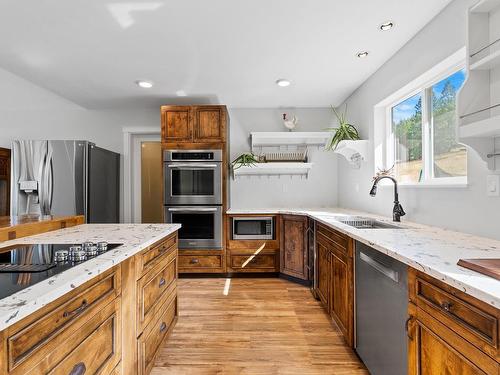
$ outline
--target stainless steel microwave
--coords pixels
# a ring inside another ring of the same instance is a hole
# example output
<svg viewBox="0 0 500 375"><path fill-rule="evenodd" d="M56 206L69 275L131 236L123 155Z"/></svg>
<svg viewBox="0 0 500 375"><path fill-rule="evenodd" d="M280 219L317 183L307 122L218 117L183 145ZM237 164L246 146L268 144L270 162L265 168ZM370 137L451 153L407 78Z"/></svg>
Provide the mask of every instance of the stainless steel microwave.
<svg viewBox="0 0 500 375"><path fill-rule="evenodd" d="M255 217L251 217L232 217L232 239L237 240L271 239L274 239L274 217L270 216Z"/></svg>

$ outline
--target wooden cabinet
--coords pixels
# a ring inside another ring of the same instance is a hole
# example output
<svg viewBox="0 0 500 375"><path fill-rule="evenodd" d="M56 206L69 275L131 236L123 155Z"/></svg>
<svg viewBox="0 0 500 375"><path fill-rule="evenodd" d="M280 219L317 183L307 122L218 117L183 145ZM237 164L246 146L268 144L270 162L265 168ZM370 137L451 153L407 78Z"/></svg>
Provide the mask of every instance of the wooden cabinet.
<svg viewBox="0 0 500 375"><path fill-rule="evenodd" d="M177 233L174 233L71 291L32 314L0 332L0 374L21 375L49 374L56 375L97 374L101 375L134 374L147 375L153 366L155 357L162 343L172 330L176 322L178 313L176 284L177 276Z"/></svg>
<svg viewBox="0 0 500 375"><path fill-rule="evenodd" d="M409 269L409 316L407 325L408 339L408 359L409 375L439 375L443 374L466 375L500 375L498 329L499 310L473 298L458 290L413 269Z"/></svg>
<svg viewBox="0 0 500 375"><path fill-rule="evenodd" d="M210 106L161 106L161 120L162 142L171 145L187 143L220 144L226 142L227 122L227 110L225 106L216 105Z"/></svg>
<svg viewBox="0 0 500 375"><path fill-rule="evenodd" d="M309 280L308 246L308 220L307 216L291 215L281 215L281 230L281 253L280 272L287 275L304 280Z"/></svg>
<svg viewBox="0 0 500 375"><path fill-rule="evenodd" d="M353 347L354 341L354 268L353 264L354 246L354 241L347 236L318 223L316 238L317 265L318 283L316 292L323 305L342 332L348 344Z"/></svg>
<svg viewBox="0 0 500 375"><path fill-rule="evenodd" d="M232 273L278 273L280 270L280 215L258 214L239 214L237 215L228 215L226 218L226 230L227 236L226 240L227 248L227 272ZM265 216L269 216L273 218L274 224L274 239L258 239L256 240L232 239L232 218L235 216L240 217Z"/></svg>
<svg viewBox="0 0 500 375"><path fill-rule="evenodd" d="M329 309L330 299L330 287L331 283L330 281L331 265L331 254L327 246L324 242L318 241L316 245L317 247L317 272L318 278L317 293L320 300L323 304L325 308Z"/></svg>
<svg viewBox="0 0 500 375"><path fill-rule="evenodd" d="M11 155L10 149L0 148L0 216L10 216L10 193Z"/></svg>
<svg viewBox="0 0 500 375"><path fill-rule="evenodd" d="M120 266L118 266L93 279L26 318L5 329L0 336L2 340L0 347L5 347L5 355L0 362L5 365L0 367L0 373L17 374L45 373L56 374L61 373L62 369L72 368L83 361L83 366L90 369L96 362L110 371L119 363L121 352L121 277ZM95 346L99 346L102 353L108 353L103 357L99 353L89 350ZM79 351L82 347L86 348L83 352Z"/></svg>

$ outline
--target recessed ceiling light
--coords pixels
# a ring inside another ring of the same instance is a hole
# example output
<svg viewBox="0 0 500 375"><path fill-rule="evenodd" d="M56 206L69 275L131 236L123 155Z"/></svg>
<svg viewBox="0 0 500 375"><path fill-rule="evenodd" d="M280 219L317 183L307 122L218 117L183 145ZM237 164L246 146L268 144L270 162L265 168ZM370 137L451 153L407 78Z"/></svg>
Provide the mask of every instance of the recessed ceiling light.
<svg viewBox="0 0 500 375"><path fill-rule="evenodd" d="M277 85L281 87L286 87L290 85L292 83L289 80L285 79L278 79L276 82Z"/></svg>
<svg viewBox="0 0 500 375"><path fill-rule="evenodd" d="M145 80L138 80L135 82L139 87L144 88L152 88L153 86L153 82Z"/></svg>
<svg viewBox="0 0 500 375"><path fill-rule="evenodd" d="M387 31L393 28L394 27L394 23L392 21L388 21L383 23L378 27L383 31Z"/></svg>
<svg viewBox="0 0 500 375"><path fill-rule="evenodd" d="M359 58L363 58L367 57L369 53L367 51L364 51L357 53L357 57Z"/></svg>

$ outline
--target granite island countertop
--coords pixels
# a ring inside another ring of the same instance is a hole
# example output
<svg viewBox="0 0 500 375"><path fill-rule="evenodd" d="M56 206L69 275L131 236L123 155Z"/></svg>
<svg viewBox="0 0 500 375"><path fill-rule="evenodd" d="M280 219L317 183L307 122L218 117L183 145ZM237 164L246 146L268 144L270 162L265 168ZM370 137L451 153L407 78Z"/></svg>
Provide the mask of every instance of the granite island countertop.
<svg viewBox="0 0 500 375"><path fill-rule="evenodd" d="M63 272L31 286L0 300L0 331L20 320L93 278L132 256L179 229L180 224L85 224L77 226L3 242L0 242L0 248L18 244L51 244L55 243L62 244L82 243L86 241L98 242L103 241L110 243L123 243L123 245L82 263Z"/></svg>
<svg viewBox="0 0 500 375"><path fill-rule="evenodd" d="M500 281L457 265L459 259L468 258L500 258L500 241L449 230L404 221L399 225L404 229L358 229L338 221L338 216L347 215L369 217L393 224L392 219L358 211L339 208L301 209L282 209L257 209L229 209L227 214L293 214L306 215L361 242L410 266L450 285L496 308L500 308Z"/></svg>

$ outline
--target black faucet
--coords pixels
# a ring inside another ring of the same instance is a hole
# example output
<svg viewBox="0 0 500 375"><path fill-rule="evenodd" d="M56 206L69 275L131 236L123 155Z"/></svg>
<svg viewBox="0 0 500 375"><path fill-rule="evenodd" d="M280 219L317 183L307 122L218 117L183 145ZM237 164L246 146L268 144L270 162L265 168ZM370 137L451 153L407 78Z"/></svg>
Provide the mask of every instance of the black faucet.
<svg viewBox="0 0 500 375"><path fill-rule="evenodd" d="M393 217L393 221L397 222L401 222L400 217L405 215L406 214L403 208L399 202L398 195L398 186L397 181L394 177L383 175L385 176L379 176L375 178L373 185L370 191L370 195L373 197L376 195L377 191L377 185L379 181L385 178L390 179L394 184L394 200Z"/></svg>

